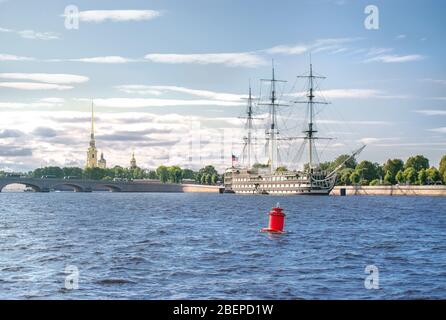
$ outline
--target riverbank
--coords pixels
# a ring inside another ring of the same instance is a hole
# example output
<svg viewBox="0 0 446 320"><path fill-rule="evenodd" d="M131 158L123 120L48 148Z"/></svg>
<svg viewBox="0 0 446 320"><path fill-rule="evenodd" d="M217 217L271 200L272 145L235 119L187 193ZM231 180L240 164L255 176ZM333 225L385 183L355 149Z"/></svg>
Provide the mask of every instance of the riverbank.
<svg viewBox="0 0 446 320"><path fill-rule="evenodd" d="M404 185L396 185L394 186L339 186L335 187L331 193L331 195L340 196L342 191L340 190L345 189L345 196L360 195L369 195L392 196L446 196L446 185L426 186Z"/></svg>

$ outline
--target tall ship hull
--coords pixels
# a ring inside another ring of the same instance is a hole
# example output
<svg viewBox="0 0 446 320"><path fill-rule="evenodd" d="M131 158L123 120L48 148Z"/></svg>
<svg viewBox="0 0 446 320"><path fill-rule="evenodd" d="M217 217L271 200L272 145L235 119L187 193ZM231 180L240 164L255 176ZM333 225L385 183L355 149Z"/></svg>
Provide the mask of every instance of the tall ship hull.
<svg viewBox="0 0 446 320"><path fill-rule="evenodd" d="M230 168L225 171L225 192L246 195L260 194L269 195L329 195L336 183L336 173L328 178L325 172L316 173L294 172L288 172L272 174L262 174L255 170L253 171L245 169Z"/></svg>

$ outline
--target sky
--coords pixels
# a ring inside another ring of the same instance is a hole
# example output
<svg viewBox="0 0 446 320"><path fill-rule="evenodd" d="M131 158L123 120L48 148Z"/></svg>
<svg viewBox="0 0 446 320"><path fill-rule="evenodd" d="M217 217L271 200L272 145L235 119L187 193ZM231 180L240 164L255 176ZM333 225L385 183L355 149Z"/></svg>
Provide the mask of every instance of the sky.
<svg viewBox="0 0 446 320"><path fill-rule="evenodd" d="M300 134L304 110L302 105L291 103L302 93L303 85L296 77L309 71L310 55L314 70L327 78L319 83L320 97L332 103L317 110L319 135L334 137L329 143L322 142L318 145L321 161L331 160L340 154L351 152L365 143L367 147L359 158L381 163L390 158L404 158L423 153L435 167L446 152L446 47L444 40L446 29L446 2L431 0L354 1L350 0L218 0L110 1L0 0L0 170L25 171L44 166L84 166L89 140L91 101L95 104L97 148L104 154L109 166L128 166L133 151L140 167L154 168L162 164L196 168L212 163L221 170L231 165L231 154L240 156L245 132L242 117L246 107L246 97L250 82L256 100L261 100L267 89L259 80L270 77L273 58L277 77L288 82L280 86L281 100L290 104L279 111L279 126ZM261 139L265 131L263 121L256 121L258 161L265 161ZM379 15L372 30L366 26L369 5L374 5ZM281 145L283 158L292 164L295 145ZM261 119L266 110L259 106L255 109ZM74 23L71 7L76 9L78 24Z"/></svg>

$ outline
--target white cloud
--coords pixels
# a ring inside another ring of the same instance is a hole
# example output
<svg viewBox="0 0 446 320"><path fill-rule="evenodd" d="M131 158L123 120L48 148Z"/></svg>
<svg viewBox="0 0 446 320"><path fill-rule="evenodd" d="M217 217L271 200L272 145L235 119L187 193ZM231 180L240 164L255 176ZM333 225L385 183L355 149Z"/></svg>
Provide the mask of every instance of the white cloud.
<svg viewBox="0 0 446 320"><path fill-rule="evenodd" d="M88 77L84 76L69 74L62 74L40 73L0 73L0 78L8 79L23 80L27 80L43 82L55 84L63 84L82 83L86 82L90 79Z"/></svg>
<svg viewBox="0 0 446 320"><path fill-rule="evenodd" d="M369 49L368 48L366 55L369 56L375 56L382 55L386 53L392 52L395 49L391 48L386 48L374 47Z"/></svg>
<svg viewBox="0 0 446 320"><path fill-rule="evenodd" d="M405 39L407 36L405 34L401 34L397 36L396 35L396 39L401 40L401 39Z"/></svg>
<svg viewBox="0 0 446 320"><path fill-rule="evenodd" d="M40 101L45 102L56 104L60 104L65 102L65 99L61 98L53 97L47 97L49 98L44 98L40 99Z"/></svg>
<svg viewBox="0 0 446 320"><path fill-rule="evenodd" d="M281 45L270 48L265 50L268 54L273 54L271 55L278 54L297 55L305 53L309 51L311 47L301 44L303 45L293 45L295 46L289 45Z"/></svg>
<svg viewBox="0 0 446 320"><path fill-rule="evenodd" d="M34 58L21 56L6 54L0 54L0 61L31 61L35 60Z"/></svg>
<svg viewBox="0 0 446 320"><path fill-rule="evenodd" d="M245 103L241 103L232 101L206 100L191 100L169 99L153 99L131 98L106 98L104 99L94 99L95 105L103 107L120 108L131 108L154 107L181 106L239 106ZM78 99L81 101L86 101L88 100L82 99Z"/></svg>
<svg viewBox="0 0 446 320"><path fill-rule="evenodd" d="M429 131L433 132L442 133L446 133L446 127L439 127L441 128L437 128L429 129Z"/></svg>
<svg viewBox="0 0 446 320"><path fill-rule="evenodd" d="M446 115L446 110L415 110L414 112L429 116L437 116Z"/></svg>
<svg viewBox="0 0 446 320"><path fill-rule="evenodd" d="M38 108L57 107L62 105L66 101L65 100L61 98L50 97L48 98L43 98L33 102L27 102L29 103L21 102L0 102L0 108L9 109L30 108Z"/></svg>
<svg viewBox="0 0 446 320"><path fill-rule="evenodd" d="M106 21L120 22L127 21L137 21L150 20L161 16L161 12L153 10L90 10L88 11L79 11L79 17L80 21L87 22L93 22L98 23Z"/></svg>
<svg viewBox="0 0 446 320"><path fill-rule="evenodd" d="M417 54L413 54L411 55L381 55L365 60L365 62L374 62L393 63L399 63L417 61L425 59L425 56Z"/></svg>
<svg viewBox="0 0 446 320"><path fill-rule="evenodd" d="M389 138L378 138L371 137L367 138L363 138L358 141L366 145L375 144L379 142L391 141L400 140L399 138L393 138L395 137Z"/></svg>
<svg viewBox="0 0 446 320"><path fill-rule="evenodd" d="M56 33L52 32L39 32L32 30L24 30L22 31L18 31L17 33L23 38L29 39L48 40L55 40L60 38L60 35Z"/></svg>
<svg viewBox="0 0 446 320"><path fill-rule="evenodd" d="M381 96L382 92L378 90L368 89L334 89L330 90L324 90L319 92L324 96L328 98L371 98Z"/></svg>
<svg viewBox="0 0 446 320"><path fill-rule="evenodd" d="M164 92L173 92L180 93L209 99L225 101L233 101L240 102L242 99L248 97L245 95L234 94L226 93L222 93L213 91L205 90L192 89L184 87L176 86L160 86L152 85L154 86L134 85L123 85L115 87L119 90L127 93L150 94L160 95Z"/></svg>
<svg viewBox="0 0 446 320"><path fill-rule="evenodd" d="M23 90L66 90L74 88L71 86L55 84L47 83L25 82L0 82L0 88L7 88Z"/></svg>
<svg viewBox="0 0 446 320"><path fill-rule="evenodd" d="M135 61L135 60L119 56L104 56L100 57L83 58L75 59L71 59L67 61L71 61L80 62L95 63L116 64L119 64L131 62Z"/></svg>
<svg viewBox="0 0 446 320"><path fill-rule="evenodd" d="M144 59L159 63L178 64L182 64L186 63L191 64L200 64L204 65L211 64L221 64L234 67L236 66L243 67L256 67L267 63L265 59L254 53L248 52L242 52L240 53L214 53L192 54L159 54L161 53L147 54Z"/></svg>
<svg viewBox="0 0 446 320"><path fill-rule="evenodd" d="M135 151L138 164L144 168L154 168L162 164L194 168L200 168L207 164L211 163L221 170L230 165L230 150L225 151L225 159L221 158L223 135L229 146L234 141L240 139L243 129L233 128L223 131L223 119L216 120L203 116L187 116L176 114L166 114L160 115L143 112L102 112L98 109L96 121L96 141L99 151L103 152L110 168L115 165L128 166L132 152ZM0 157L0 167L10 167L16 170L29 170L38 166L53 165L64 166L69 164L83 167L85 163L85 152L88 147L90 124L90 112L86 103L85 112L73 111L61 111L11 110L3 111L0 120L0 128L4 128L3 136L9 136L2 144L4 153ZM28 149L26 153L20 153L15 147L25 145ZM220 126L213 128L207 125L211 121Z"/></svg>
<svg viewBox="0 0 446 320"><path fill-rule="evenodd" d="M442 85L446 85L446 80L442 79L436 79L427 78L423 79L420 79L420 81L425 82L437 84Z"/></svg>
<svg viewBox="0 0 446 320"><path fill-rule="evenodd" d="M9 33L14 33L18 35L23 38L27 39L48 40L55 40L60 38L60 34L53 32L40 32L33 30L15 30L11 29L3 28L0 27L0 32Z"/></svg>
<svg viewBox="0 0 446 320"><path fill-rule="evenodd" d="M433 142L429 143L430 142L426 143L386 143L382 144L380 143L373 145L379 147L399 148L405 147L412 148L416 148L425 147L431 149L432 147L445 146L446 146L446 142Z"/></svg>
<svg viewBox="0 0 446 320"><path fill-rule="evenodd" d="M322 119L317 121L319 122L317 123L326 124L339 124L343 125L347 124L356 125L360 125L383 126L388 126L393 125L396 123L389 121L381 121L367 120L363 121L359 120L346 121L336 120Z"/></svg>
<svg viewBox="0 0 446 320"><path fill-rule="evenodd" d="M367 99L371 98L384 99L406 99L411 97L404 95L388 95L384 92L380 90L370 89L332 89L330 90L320 90L317 94L323 97L331 99ZM289 94L289 96L300 97L306 97L307 92L301 92L299 93Z"/></svg>
<svg viewBox="0 0 446 320"><path fill-rule="evenodd" d="M147 95L151 95L158 96L162 95L162 92L158 90L154 90L151 86L143 85L122 85L118 86L115 86L116 89L122 92L130 94Z"/></svg>
<svg viewBox="0 0 446 320"><path fill-rule="evenodd" d="M313 42L307 44L285 45L281 45L270 48L263 51L269 54L299 55L310 51L314 53L323 51L332 50L332 53L338 53L346 51L348 49L343 46L349 43L357 41L363 38L333 38L331 39L319 39Z"/></svg>

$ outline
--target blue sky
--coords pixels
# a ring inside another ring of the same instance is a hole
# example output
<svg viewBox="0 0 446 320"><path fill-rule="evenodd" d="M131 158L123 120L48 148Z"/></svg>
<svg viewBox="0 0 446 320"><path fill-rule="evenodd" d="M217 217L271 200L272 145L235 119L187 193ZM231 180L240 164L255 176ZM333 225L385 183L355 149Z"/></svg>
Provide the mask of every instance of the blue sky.
<svg viewBox="0 0 446 320"><path fill-rule="evenodd" d="M284 1L203 1L42 1L0 0L0 169L25 170L44 165L84 165L89 135L88 115L90 100L94 99L96 107L98 148L103 151L110 165L128 165L133 149L141 166L152 167L164 163L195 167L211 161L221 168L230 164L230 154L241 148L236 141L243 135L243 127L236 118L244 112L244 102L240 98L246 95L249 78L256 96L260 89L259 79L270 76L271 59L275 60L277 77L288 81L283 93L292 94L300 91L301 83L294 87L295 77L308 69L310 51L316 71L328 77L321 85L325 98L333 103L320 112L320 132L337 138L332 146L321 146L324 161L350 151L364 142L369 145L360 158L381 162L391 157L405 158L415 154L425 154L435 166L446 149L446 72L444 39L446 3L439 1L354 1L350 0ZM67 5L76 5L80 12L79 30L66 30L63 15ZM366 30L364 8L371 4L379 7L379 30ZM201 140L201 160L185 164L184 156L196 140ZM231 146L222 148L221 141L231 139ZM200 127L194 134L189 132L198 122ZM259 123L259 137L263 129Z"/></svg>

